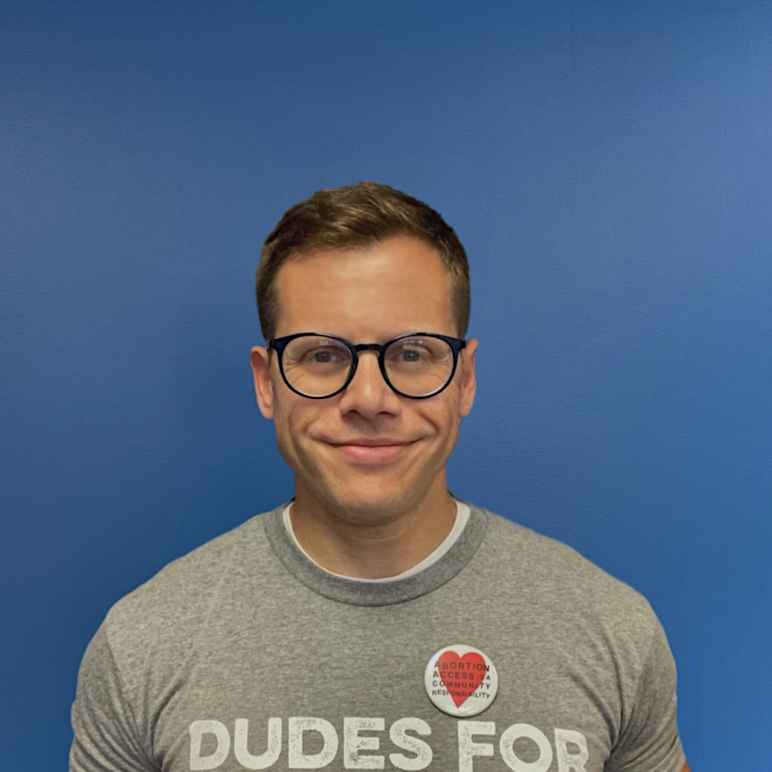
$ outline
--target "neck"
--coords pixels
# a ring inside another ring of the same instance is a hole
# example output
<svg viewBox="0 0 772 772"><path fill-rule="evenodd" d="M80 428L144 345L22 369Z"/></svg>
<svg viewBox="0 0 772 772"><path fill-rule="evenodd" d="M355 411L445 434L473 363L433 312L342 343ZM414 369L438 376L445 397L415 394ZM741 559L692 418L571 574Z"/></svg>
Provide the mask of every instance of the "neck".
<svg viewBox="0 0 772 772"><path fill-rule="evenodd" d="M375 513L364 508L346 509L336 503L326 506L307 495L298 487L290 511L290 517L295 536L305 552L321 567L334 573L352 577L372 579L391 577L408 570L428 556L449 534L455 521L457 507L455 499L451 497L443 480L436 492L430 492L422 499L409 505Z"/></svg>

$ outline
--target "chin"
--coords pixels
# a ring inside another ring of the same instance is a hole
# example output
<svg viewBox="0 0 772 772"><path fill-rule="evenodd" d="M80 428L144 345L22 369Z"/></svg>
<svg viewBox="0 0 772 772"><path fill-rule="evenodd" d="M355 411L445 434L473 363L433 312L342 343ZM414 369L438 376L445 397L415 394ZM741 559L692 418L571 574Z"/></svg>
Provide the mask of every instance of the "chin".
<svg viewBox="0 0 772 772"><path fill-rule="evenodd" d="M340 517L352 523L373 524L379 521L387 522L392 519L393 513L398 513L405 507L404 490L402 486L393 492L386 492L383 485L374 480L371 484L353 485L347 486L345 490L330 490L325 497Z"/></svg>

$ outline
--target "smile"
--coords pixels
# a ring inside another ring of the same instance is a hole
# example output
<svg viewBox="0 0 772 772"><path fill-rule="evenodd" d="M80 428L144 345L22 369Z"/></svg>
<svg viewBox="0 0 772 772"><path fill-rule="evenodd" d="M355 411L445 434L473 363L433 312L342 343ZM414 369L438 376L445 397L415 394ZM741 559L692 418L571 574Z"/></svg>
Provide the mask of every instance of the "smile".
<svg viewBox="0 0 772 772"><path fill-rule="evenodd" d="M370 446L356 445L340 445L335 447L340 450L346 459L353 463L361 465L381 465L390 463L398 459L400 456L412 443L400 445Z"/></svg>

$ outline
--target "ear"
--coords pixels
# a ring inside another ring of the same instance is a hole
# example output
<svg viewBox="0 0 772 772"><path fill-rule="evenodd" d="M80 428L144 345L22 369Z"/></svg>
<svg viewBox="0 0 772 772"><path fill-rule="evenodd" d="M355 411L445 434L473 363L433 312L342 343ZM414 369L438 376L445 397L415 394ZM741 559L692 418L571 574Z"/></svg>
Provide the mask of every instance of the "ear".
<svg viewBox="0 0 772 772"><path fill-rule="evenodd" d="M477 348L479 344L479 339L471 339L467 342L467 346L460 352L459 362L460 374L460 398L459 412L461 418L466 417L471 411L474 403L476 392L476 372L475 357Z"/></svg>
<svg viewBox="0 0 772 772"><path fill-rule="evenodd" d="M271 361L268 350L264 347L255 346L250 350L250 364L252 372L257 404L262 415L268 420L272 420L274 415L274 391L271 373Z"/></svg>

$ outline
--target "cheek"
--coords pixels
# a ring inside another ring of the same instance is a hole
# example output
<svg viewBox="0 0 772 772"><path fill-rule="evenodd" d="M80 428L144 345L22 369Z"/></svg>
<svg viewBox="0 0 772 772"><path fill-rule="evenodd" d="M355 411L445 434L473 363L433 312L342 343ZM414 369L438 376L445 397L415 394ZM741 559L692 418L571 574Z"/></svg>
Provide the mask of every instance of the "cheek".
<svg viewBox="0 0 772 772"><path fill-rule="evenodd" d="M432 436L428 437L427 446L424 450L425 460L433 466L437 465L442 466L446 461L456 442L458 433L458 415L452 405L445 403L433 410L424 412L422 422L431 426Z"/></svg>
<svg viewBox="0 0 772 772"><path fill-rule="evenodd" d="M450 386L447 391L449 392L446 399L434 405L427 405L426 419L434 425L438 434L446 435L452 431L457 426L459 414L458 396L455 391L451 392Z"/></svg>
<svg viewBox="0 0 772 772"><path fill-rule="evenodd" d="M287 464L297 471L298 458L305 455L302 451L302 444L298 442L298 438L302 436L303 417L301 413L291 401L278 400L275 404L274 424L279 451Z"/></svg>
<svg viewBox="0 0 772 772"><path fill-rule="evenodd" d="M454 400L448 403L443 415L443 433L446 438L447 451L450 452L457 442L461 420L460 407L458 403L458 394L454 391L453 396Z"/></svg>
<svg viewBox="0 0 772 772"><path fill-rule="evenodd" d="M296 453L291 439L291 435L286 425L276 421L275 426L277 447L280 454L288 466L297 472L298 465L296 459Z"/></svg>
<svg viewBox="0 0 772 772"><path fill-rule="evenodd" d="M284 449L283 456L292 455L296 460L293 466L297 466L298 461L305 466L318 466L318 458L324 449L323 445L312 438L323 433L319 428L328 425L332 425L334 421L325 421L319 410L302 402L298 404L291 400L282 404L277 410L275 419L277 436L280 446Z"/></svg>

